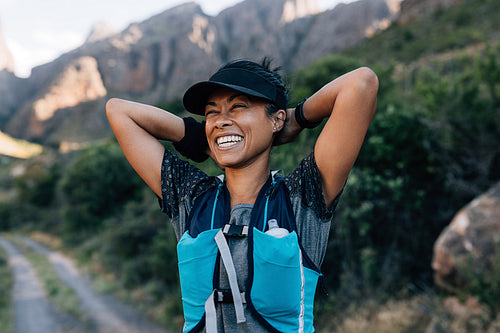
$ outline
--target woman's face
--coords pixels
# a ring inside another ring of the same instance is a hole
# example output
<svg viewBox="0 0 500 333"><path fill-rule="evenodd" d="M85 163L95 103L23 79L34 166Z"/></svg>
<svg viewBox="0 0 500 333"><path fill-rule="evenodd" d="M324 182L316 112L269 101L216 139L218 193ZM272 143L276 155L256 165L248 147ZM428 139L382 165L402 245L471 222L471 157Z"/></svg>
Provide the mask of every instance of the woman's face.
<svg viewBox="0 0 500 333"><path fill-rule="evenodd" d="M256 161L263 161L268 163L273 137L275 124L272 117L268 116L265 108L267 104L265 100L247 96L234 90L224 88L215 91L208 99L205 107L206 125L206 133L209 146L218 165L223 168L241 168L250 165Z"/></svg>

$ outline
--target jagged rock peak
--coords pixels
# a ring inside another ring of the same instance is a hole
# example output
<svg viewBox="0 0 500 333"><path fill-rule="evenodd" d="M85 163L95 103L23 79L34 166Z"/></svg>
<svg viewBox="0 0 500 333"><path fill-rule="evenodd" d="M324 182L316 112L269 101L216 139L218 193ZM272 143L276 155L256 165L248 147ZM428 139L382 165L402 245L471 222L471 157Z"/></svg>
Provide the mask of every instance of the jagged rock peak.
<svg viewBox="0 0 500 333"><path fill-rule="evenodd" d="M105 39L120 32L120 30L115 27L110 23L108 22L102 21L93 25L93 26L85 42L86 43L90 43Z"/></svg>
<svg viewBox="0 0 500 333"><path fill-rule="evenodd" d="M4 41L1 26L1 20L0 23L0 71L5 70L9 71L10 72L14 72L14 60L11 53L7 47L6 43Z"/></svg>
<svg viewBox="0 0 500 333"><path fill-rule="evenodd" d="M299 18L304 17L309 15L313 15L318 13L318 8L316 0L289 0L285 2L283 9L283 15L281 19L282 23L287 23Z"/></svg>

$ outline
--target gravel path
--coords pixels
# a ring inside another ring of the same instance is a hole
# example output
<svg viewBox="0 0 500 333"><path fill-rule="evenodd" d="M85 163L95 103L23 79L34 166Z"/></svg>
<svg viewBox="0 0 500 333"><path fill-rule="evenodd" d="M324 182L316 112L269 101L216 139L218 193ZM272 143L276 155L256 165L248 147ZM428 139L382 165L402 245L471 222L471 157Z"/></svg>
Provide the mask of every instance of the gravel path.
<svg viewBox="0 0 500 333"><path fill-rule="evenodd" d="M48 258L61 281L74 290L80 301L82 309L85 313L84 317L91 321L93 327L92 332L107 333L137 333L141 332L166 333L167 331L151 323L112 296L99 294L93 288L89 280L80 274L73 261L59 252L53 251L29 238L23 237L18 237L19 240L32 249ZM32 268L25 268L30 265L25 258L21 259L22 255L6 239L0 239L1 243L11 258L10 262L14 271L15 286L14 291L14 310L16 318L15 325L15 333L33 332L40 333L52 333L61 331L55 320L51 320L49 315L43 312L47 303L43 290L38 282ZM35 311L30 315L34 320L17 320L18 316L24 316L26 311L29 307L36 307L40 312ZM28 328L20 330L21 321L33 321L36 326L34 330ZM19 295L34 295L24 303L18 303ZM26 279L26 274L19 271L28 272L31 280L30 284L23 283ZM47 330L41 330L41 321L47 321L43 325L47 326ZM35 305L35 299L41 305Z"/></svg>
<svg viewBox="0 0 500 333"><path fill-rule="evenodd" d="M41 333L47 333L62 332L64 327L64 321L61 316L47 299L44 289L39 281L33 268L24 255L11 243L0 236L0 245L5 251L9 259L9 264L13 272L14 285L12 291L15 333L30 333L34 332Z"/></svg>

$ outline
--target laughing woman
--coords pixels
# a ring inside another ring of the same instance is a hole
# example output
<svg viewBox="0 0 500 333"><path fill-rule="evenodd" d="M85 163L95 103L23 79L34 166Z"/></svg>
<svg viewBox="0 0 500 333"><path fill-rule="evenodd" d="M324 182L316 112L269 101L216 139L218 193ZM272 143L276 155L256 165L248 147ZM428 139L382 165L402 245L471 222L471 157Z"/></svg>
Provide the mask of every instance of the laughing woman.
<svg viewBox="0 0 500 333"><path fill-rule="evenodd" d="M171 219L178 239L177 252L186 332L313 332L313 308L316 286L326 249L332 216L349 173L355 161L375 111L378 79L371 69L359 68L333 80L296 107L287 110L288 95L279 74L263 65L248 61L236 61L225 65L206 81L195 84L186 91L183 100L185 108L192 113L205 116L205 123L199 124L191 118L180 118L159 108L120 99L110 99L107 104L107 116L117 139L131 165L159 198L161 208ZM311 153L288 176L280 177L269 169L271 146L292 142L303 129L317 126L324 118L328 118ZM210 156L224 171L224 177L211 177L164 148L160 140L172 141L177 150L187 157L198 161Z"/></svg>

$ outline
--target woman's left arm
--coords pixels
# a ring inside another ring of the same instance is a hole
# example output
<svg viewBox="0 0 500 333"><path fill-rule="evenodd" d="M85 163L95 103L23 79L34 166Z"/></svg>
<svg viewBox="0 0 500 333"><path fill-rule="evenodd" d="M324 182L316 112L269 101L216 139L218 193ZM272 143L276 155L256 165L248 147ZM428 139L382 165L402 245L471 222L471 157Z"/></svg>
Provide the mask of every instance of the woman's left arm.
<svg viewBox="0 0 500 333"><path fill-rule="evenodd" d="M368 128L374 115L377 101L378 79L375 73L370 68L362 67L339 77L327 84L304 102L303 109L304 116L308 121L313 122L328 117L327 121L316 142L314 152L317 165L320 172L325 202L329 207L343 187L358 155Z"/></svg>

